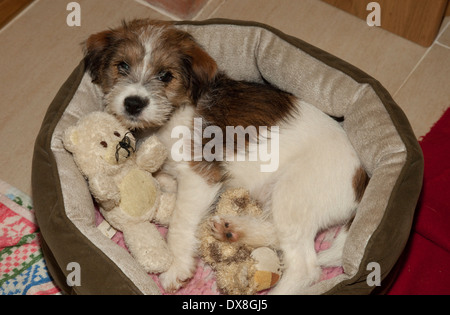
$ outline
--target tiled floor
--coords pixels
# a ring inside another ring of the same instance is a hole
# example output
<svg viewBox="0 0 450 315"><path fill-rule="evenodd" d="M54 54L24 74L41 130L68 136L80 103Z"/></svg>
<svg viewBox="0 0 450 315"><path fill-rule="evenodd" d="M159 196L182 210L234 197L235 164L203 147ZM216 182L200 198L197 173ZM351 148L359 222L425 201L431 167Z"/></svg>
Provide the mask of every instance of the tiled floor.
<svg viewBox="0 0 450 315"><path fill-rule="evenodd" d="M67 1L54 1L36 0L33 4L0 31L0 76L1 80L0 91L0 164L0 179L31 195L31 164L34 141L47 108L59 88L82 57L80 43L92 33L116 25L124 18L143 17L170 19L174 16L148 6L141 0L77 0L81 8L81 27L68 27L66 17L70 12L66 10ZM378 28L370 27L363 21L317 0L209 0L206 5L193 19L199 20L218 17L257 21L269 24L289 34L303 39L353 64L377 79L388 89L409 118L417 137L424 135L450 104L450 17L445 19L440 36L430 48L425 48Z"/></svg>

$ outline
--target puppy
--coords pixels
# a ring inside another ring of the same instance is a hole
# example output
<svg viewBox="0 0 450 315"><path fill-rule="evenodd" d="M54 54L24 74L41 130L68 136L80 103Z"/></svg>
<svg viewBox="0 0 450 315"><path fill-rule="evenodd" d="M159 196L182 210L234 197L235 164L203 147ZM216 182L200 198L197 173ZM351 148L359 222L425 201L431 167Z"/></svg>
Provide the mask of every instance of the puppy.
<svg viewBox="0 0 450 315"><path fill-rule="evenodd" d="M214 204L219 194L227 187L245 187L263 206L266 216L258 220L219 218L213 223L218 239L251 242L259 245L274 244L283 251L285 269L282 278L271 293L278 294L300 293L319 279L321 271L314 247L314 239L318 231L334 225L347 223L354 214L368 180L357 155L339 124L321 111L289 94L269 85L233 80L218 68L216 63L191 35L174 27L170 23L146 20L134 20L119 27L92 35L85 43L85 63L94 83L99 85L103 91L106 110L116 116L130 128L141 129L152 129L172 153L163 170L178 179L177 201L167 237L168 244L174 256L174 261L170 269L159 276L165 290L176 290L193 275L197 244L196 231L200 222ZM270 146L277 155L277 161L272 169L262 171L268 159L251 160L247 158L258 147ZM223 144L214 143L214 151L205 137L196 142L209 129L209 135L222 133ZM176 133L180 131L191 131L192 138L178 139ZM178 155L181 143L185 149L183 159ZM243 140L238 140L241 135L236 130L244 130ZM234 130L234 134L228 135L229 130Z"/></svg>

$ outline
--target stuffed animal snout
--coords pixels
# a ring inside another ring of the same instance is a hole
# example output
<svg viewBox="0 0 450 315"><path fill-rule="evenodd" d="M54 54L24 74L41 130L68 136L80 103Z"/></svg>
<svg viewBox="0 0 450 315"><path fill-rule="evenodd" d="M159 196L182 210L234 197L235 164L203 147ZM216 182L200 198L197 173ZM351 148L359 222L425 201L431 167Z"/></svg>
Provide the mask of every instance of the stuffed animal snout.
<svg viewBox="0 0 450 315"><path fill-rule="evenodd" d="M124 135L123 139L119 141L116 147L115 157L117 162L118 164L119 162L129 158L136 150L133 146L135 142L131 132L129 132Z"/></svg>

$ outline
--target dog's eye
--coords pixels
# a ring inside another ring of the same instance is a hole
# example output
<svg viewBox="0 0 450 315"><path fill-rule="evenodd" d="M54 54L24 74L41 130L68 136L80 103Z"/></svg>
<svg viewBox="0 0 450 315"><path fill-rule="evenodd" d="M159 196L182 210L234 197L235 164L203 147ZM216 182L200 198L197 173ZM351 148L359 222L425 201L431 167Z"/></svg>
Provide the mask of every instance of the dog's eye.
<svg viewBox="0 0 450 315"><path fill-rule="evenodd" d="M122 61L123 62L120 62L117 66L119 73L123 75L127 75L129 73L130 67L126 62Z"/></svg>
<svg viewBox="0 0 450 315"><path fill-rule="evenodd" d="M169 71L161 71L158 75L157 79L165 83L169 83L173 78L173 74Z"/></svg>
<svg viewBox="0 0 450 315"><path fill-rule="evenodd" d="M107 148L108 145L106 141L101 141L100 144L101 145L105 148Z"/></svg>
<svg viewBox="0 0 450 315"><path fill-rule="evenodd" d="M116 137L120 137L121 136L119 132L115 131L114 130L114 134Z"/></svg>

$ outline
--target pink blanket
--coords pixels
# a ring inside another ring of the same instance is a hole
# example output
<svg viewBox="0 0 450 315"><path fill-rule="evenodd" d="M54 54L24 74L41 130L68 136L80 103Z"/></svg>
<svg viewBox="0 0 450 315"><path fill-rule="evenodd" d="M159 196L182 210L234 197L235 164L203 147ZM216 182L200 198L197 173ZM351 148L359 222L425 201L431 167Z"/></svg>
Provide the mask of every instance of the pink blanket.
<svg viewBox="0 0 450 315"><path fill-rule="evenodd" d="M188 282L186 286L180 289L173 294L180 295L219 295L220 293L217 289L215 276L213 271L210 266L204 263L201 259L197 259L197 266L196 271L192 279ZM315 248L317 252L328 249L330 246L333 240L339 232L340 228L334 228L321 233L316 237L315 244ZM327 268L323 268L320 281L332 278L343 273L342 267L331 267ZM127 249L126 245L124 241L123 235L119 230L111 239L120 246ZM153 274L149 274L156 283L160 289L162 294L167 294L160 284L158 276ZM97 227L104 220L101 214L97 210L96 215L96 221ZM165 237L167 229L159 226L160 233ZM260 292L263 294L268 292Z"/></svg>

